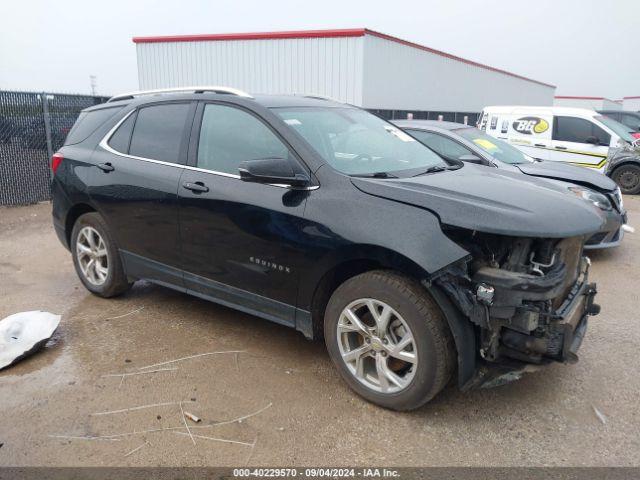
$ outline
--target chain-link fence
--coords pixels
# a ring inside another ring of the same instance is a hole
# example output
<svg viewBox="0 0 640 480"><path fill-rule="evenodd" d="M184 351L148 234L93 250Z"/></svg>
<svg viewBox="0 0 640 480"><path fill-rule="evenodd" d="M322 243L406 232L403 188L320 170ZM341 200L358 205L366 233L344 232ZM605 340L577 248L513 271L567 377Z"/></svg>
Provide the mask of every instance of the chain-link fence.
<svg viewBox="0 0 640 480"><path fill-rule="evenodd" d="M67 134L73 125L80 111L90 106L105 102L108 97L100 97L77 95L6 91L0 91L0 205L22 205L50 199L50 159L52 154L61 147Z"/></svg>

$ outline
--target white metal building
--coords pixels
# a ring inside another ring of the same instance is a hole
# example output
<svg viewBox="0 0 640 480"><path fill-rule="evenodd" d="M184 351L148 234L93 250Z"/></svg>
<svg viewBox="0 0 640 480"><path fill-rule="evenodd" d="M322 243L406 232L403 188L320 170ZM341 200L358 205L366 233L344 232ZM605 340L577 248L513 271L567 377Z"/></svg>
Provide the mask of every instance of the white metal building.
<svg viewBox="0 0 640 480"><path fill-rule="evenodd" d="M299 93L322 95L370 109L407 112L478 112L486 105L512 104L535 105L553 105L554 86L367 29L347 29L262 33L197 35L154 37L135 37L140 89L147 89L205 84L233 86L253 93ZM418 113L417 118L426 118Z"/></svg>
<svg viewBox="0 0 640 480"><path fill-rule="evenodd" d="M565 107L583 108L595 110L622 110L623 106L621 102L608 99L604 97L580 96L554 96L554 105Z"/></svg>
<svg viewBox="0 0 640 480"><path fill-rule="evenodd" d="M623 97L623 109L627 111L640 112L640 96L626 96L628 97Z"/></svg>

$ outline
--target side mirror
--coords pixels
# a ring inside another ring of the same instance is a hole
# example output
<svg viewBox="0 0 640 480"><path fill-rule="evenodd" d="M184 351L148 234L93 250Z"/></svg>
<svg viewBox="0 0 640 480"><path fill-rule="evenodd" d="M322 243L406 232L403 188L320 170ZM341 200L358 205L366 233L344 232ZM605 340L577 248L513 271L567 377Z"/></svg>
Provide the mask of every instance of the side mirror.
<svg viewBox="0 0 640 480"><path fill-rule="evenodd" d="M585 139L585 142L591 144L596 145L600 145L600 140L598 137L594 136L590 136Z"/></svg>
<svg viewBox="0 0 640 480"><path fill-rule="evenodd" d="M287 159L281 158L265 158L261 159L243 161L239 165L239 173L242 181L266 184L280 184L297 187L305 186L309 184L310 180L306 174L296 173Z"/></svg>
<svg viewBox="0 0 640 480"><path fill-rule="evenodd" d="M461 161L469 163L480 164L485 164L484 160L477 156L473 154L464 154L457 158Z"/></svg>

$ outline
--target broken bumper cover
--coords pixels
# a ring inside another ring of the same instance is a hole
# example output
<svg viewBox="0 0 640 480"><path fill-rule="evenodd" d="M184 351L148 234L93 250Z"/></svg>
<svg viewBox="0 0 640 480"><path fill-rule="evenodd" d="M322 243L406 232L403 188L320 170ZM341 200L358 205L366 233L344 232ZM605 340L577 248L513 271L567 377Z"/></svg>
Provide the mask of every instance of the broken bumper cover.
<svg viewBox="0 0 640 480"><path fill-rule="evenodd" d="M485 358L481 349L476 374L461 388L464 390L497 386L519 379L525 372L537 370L540 366L553 362L575 363L578 359L577 353L586 334L589 316L599 314L600 308L594 301L597 292L595 283L588 283L588 274L586 269L573 286L563 303L551 314L548 329L543 336L511 329L507 327L501 329L500 338L499 357L492 360Z"/></svg>

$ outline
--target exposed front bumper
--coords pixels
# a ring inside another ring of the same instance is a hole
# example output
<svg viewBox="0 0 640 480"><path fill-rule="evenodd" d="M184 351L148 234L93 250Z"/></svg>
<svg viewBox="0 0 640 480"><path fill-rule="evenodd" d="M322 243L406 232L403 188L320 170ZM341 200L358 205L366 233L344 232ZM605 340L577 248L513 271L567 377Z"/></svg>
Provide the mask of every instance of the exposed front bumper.
<svg viewBox="0 0 640 480"><path fill-rule="evenodd" d="M594 301L597 292L595 283L588 283L588 268L585 268L561 305L549 316L549 323L543 335L536 331L527 333L505 327L500 330L500 357L493 361L481 360L474 378L462 388L465 390L478 387L486 388L500 385L519 379L525 372L535 370L551 362L575 363L578 359L577 353L586 334L589 316L599 314L600 308Z"/></svg>

